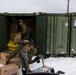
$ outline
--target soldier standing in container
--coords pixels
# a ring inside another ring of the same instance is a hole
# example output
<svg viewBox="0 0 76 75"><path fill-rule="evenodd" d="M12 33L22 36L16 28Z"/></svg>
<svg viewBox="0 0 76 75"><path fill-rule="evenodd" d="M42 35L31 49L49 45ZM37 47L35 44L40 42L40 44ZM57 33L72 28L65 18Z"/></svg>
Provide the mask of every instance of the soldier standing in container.
<svg viewBox="0 0 76 75"><path fill-rule="evenodd" d="M22 38L22 40L29 40L30 38L30 32L29 34L30 30L27 26L23 20L19 20L19 24L21 29L22 30L18 33L21 34Z"/></svg>

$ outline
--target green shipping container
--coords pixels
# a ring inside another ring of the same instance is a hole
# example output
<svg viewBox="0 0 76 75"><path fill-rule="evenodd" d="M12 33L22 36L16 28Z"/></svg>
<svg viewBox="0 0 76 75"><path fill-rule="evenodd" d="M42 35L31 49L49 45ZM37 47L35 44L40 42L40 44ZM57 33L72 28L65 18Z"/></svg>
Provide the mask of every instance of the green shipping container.
<svg viewBox="0 0 76 75"><path fill-rule="evenodd" d="M12 23L12 19L15 18L16 20L17 21L20 19L26 20L25 21L27 25L31 30L32 34L31 33L31 38L34 38L35 42L36 40L36 30L35 32L36 26L36 18L35 14L31 13L33 14L29 13L31 14L26 13L28 14L23 14L19 13L21 14L9 13L4 13L0 14L0 51L3 51L7 49L7 45L10 39L10 28ZM19 27L19 25L18 22L17 23ZM18 28L18 30L19 30L19 29Z"/></svg>
<svg viewBox="0 0 76 75"><path fill-rule="evenodd" d="M47 31L46 30L47 26L46 28L47 23L46 19L47 21L47 19L46 15L40 15L42 14L37 15L34 13L28 13L30 14L26 13L23 14L19 13L21 14L11 13L4 13L0 15L0 51L6 50L7 49L7 45L10 39L10 29L12 21L13 17L14 18L18 21L20 19L26 20L25 21L27 25L31 30L31 34L32 32L31 37L32 38L33 38L36 44L39 45L38 50L38 54L41 54L45 56L46 50L45 46L46 48L46 37ZM17 23L18 25L18 22Z"/></svg>

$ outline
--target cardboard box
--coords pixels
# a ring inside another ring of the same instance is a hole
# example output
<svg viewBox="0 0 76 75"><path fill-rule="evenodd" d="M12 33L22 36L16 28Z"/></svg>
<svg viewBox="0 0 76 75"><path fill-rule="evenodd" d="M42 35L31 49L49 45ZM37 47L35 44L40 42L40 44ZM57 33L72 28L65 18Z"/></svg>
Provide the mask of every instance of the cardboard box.
<svg viewBox="0 0 76 75"><path fill-rule="evenodd" d="M7 61L10 55L10 54L5 52L1 52L0 55L0 63L4 65L6 65L6 61ZM9 63L11 64L14 63L20 68L20 63L19 52L18 54L14 56L15 57L11 59Z"/></svg>
<svg viewBox="0 0 76 75"><path fill-rule="evenodd" d="M6 65L6 61L7 61L10 55L11 54L9 54L5 52L1 52L0 55L0 62L1 64Z"/></svg>
<svg viewBox="0 0 76 75"><path fill-rule="evenodd" d="M0 67L0 75L19 75L18 68L19 67L15 64L11 64L7 65Z"/></svg>
<svg viewBox="0 0 76 75"><path fill-rule="evenodd" d="M20 58L12 58L9 63L10 64L16 64L18 67L19 69L21 67Z"/></svg>

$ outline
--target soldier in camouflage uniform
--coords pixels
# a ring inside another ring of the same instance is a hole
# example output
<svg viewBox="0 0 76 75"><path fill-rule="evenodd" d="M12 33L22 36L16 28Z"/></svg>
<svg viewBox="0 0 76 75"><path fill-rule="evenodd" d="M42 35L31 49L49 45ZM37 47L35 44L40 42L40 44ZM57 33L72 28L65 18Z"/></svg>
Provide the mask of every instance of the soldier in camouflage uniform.
<svg viewBox="0 0 76 75"><path fill-rule="evenodd" d="M30 44L32 45L28 44L22 48L27 51L29 60L30 62L32 58L35 54L36 56L37 50L37 49L34 45ZM30 42L28 40L24 40L25 44L26 43Z"/></svg>
<svg viewBox="0 0 76 75"><path fill-rule="evenodd" d="M27 39L28 41L30 38L30 32L29 34L30 30L24 22L23 20L19 20L19 24L21 28L21 31L19 32L21 35L23 40Z"/></svg>
<svg viewBox="0 0 76 75"><path fill-rule="evenodd" d="M20 42L17 48L13 52L9 58L8 61L6 62L9 63L10 59L12 59L17 53L21 52L22 49L26 50L27 53L28 53L28 59L29 59L29 61L31 61L33 56L35 56L37 52L37 49L35 48L35 46L29 44L29 41L28 40L24 40L23 42L26 43L25 45L20 43ZM28 43L28 44L27 44Z"/></svg>

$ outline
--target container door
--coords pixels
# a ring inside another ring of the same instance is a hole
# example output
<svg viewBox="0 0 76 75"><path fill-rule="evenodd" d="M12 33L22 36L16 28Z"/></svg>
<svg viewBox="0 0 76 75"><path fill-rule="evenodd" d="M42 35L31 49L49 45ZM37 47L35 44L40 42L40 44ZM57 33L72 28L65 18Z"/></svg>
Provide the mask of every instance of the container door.
<svg viewBox="0 0 76 75"><path fill-rule="evenodd" d="M54 46L55 48L54 49L56 49L54 50L56 54L67 54L67 47L69 47L67 46L68 40L67 40L67 37L68 37L68 19L69 19L68 17L65 16L56 16L56 18L55 18L55 28L54 28L54 35L56 36L54 37L54 44L55 46ZM56 50L56 51L55 50Z"/></svg>
<svg viewBox="0 0 76 75"><path fill-rule="evenodd" d="M39 44L38 50L38 54L41 54L45 56L46 52L46 43L47 39L46 41L47 35L47 30L46 32L47 28L47 25L46 27L47 23L47 16L45 15L39 15L38 17L37 15L36 22L36 42L38 46Z"/></svg>
<svg viewBox="0 0 76 75"><path fill-rule="evenodd" d="M71 54L76 54L76 17L73 17L72 21L72 25L71 36Z"/></svg>
<svg viewBox="0 0 76 75"><path fill-rule="evenodd" d="M0 51L2 51L6 49L7 47L7 32L6 27L7 29L6 22L4 15L0 15Z"/></svg>
<svg viewBox="0 0 76 75"><path fill-rule="evenodd" d="M47 20L47 49L46 54L50 54L50 56L53 56L54 54L54 44L53 46L54 37L53 32L54 32L53 28L54 30L54 22L55 24L54 20L54 16L52 15L48 15L47 18L48 22Z"/></svg>

